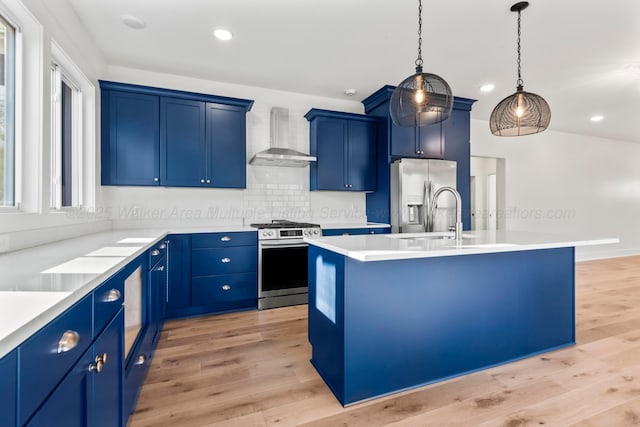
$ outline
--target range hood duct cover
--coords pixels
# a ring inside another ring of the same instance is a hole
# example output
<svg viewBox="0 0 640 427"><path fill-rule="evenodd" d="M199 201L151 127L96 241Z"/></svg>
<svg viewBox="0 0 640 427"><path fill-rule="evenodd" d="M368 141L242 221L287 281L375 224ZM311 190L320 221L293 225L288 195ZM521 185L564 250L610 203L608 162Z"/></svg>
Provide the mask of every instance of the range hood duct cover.
<svg viewBox="0 0 640 427"><path fill-rule="evenodd" d="M272 107L270 117L270 148L255 154L248 164L255 165L270 166L293 167L305 167L311 162L317 161L316 157L288 148L289 130L289 118L288 109L279 107Z"/></svg>

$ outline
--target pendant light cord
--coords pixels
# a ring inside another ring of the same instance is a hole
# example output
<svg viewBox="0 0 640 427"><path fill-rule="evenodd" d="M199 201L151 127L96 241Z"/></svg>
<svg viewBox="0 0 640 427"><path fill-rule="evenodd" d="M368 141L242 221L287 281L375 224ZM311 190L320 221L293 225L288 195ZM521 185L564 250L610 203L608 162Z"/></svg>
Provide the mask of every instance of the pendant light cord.
<svg viewBox="0 0 640 427"><path fill-rule="evenodd" d="M422 71L423 60L422 59L422 49L421 51L422 41L422 0L419 0L419 6L418 11L419 9L418 32L418 56L415 61L416 69L416 73L421 73Z"/></svg>
<svg viewBox="0 0 640 427"><path fill-rule="evenodd" d="M518 91L523 91L523 81L521 77L521 12L522 11L518 10L517 27L517 71L518 75L517 86Z"/></svg>

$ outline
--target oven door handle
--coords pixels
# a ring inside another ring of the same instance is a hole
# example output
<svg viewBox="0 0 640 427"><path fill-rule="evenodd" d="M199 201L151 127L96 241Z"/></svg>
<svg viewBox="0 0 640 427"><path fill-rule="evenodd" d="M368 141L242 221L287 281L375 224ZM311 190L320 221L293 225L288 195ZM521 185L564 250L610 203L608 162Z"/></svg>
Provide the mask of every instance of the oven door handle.
<svg viewBox="0 0 640 427"><path fill-rule="evenodd" d="M295 243L286 242L278 243L271 242L267 243L259 243L260 248L263 249L273 248L284 247L290 248L291 247L306 247L309 245L305 242Z"/></svg>

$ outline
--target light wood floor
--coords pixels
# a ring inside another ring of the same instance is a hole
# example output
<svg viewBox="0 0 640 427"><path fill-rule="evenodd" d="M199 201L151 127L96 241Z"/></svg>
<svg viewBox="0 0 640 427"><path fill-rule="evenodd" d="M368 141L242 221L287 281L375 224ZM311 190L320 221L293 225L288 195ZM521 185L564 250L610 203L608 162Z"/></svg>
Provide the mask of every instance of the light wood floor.
<svg viewBox="0 0 640 427"><path fill-rule="evenodd" d="M616 427L640 425L640 256L579 263L577 267L577 345L572 347L425 387L346 408L341 406L309 363L310 349L306 333L306 305L258 312L254 311L167 322L134 415L130 419L130 427L157 426L387 426L579 426Z"/></svg>

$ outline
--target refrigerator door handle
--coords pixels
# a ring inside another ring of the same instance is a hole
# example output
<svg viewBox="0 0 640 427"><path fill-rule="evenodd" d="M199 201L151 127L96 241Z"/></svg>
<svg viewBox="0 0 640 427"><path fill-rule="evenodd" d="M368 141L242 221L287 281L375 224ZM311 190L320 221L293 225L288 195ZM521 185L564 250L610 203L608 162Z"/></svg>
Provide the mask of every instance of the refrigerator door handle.
<svg viewBox="0 0 640 427"><path fill-rule="evenodd" d="M430 182L425 180L424 182L423 205L423 211L425 232L430 231L430 212L431 208L430 203Z"/></svg>

